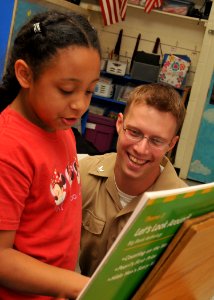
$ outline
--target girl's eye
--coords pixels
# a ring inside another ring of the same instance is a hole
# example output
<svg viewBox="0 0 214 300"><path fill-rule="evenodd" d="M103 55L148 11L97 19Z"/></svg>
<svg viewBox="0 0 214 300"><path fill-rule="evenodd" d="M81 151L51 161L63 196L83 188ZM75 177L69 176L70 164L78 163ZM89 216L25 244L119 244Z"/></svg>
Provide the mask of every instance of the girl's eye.
<svg viewBox="0 0 214 300"><path fill-rule="evenodd" d="M92 95L93 93L94 92L89 90L87 91L86 92L87 95Z"/></svg>
<svg viewBox="0 0 214 300"><path fill-rule="evenodd" d="M61 89L60 88L60 92L65 95L68 95L72 94L73 91L72 90L70 91L65 90Z"/></svg>

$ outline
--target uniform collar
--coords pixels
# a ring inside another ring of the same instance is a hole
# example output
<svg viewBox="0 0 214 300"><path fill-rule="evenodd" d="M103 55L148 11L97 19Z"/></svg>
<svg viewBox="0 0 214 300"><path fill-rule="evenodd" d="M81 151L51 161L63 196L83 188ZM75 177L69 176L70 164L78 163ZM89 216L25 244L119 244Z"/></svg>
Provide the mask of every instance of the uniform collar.
<svg viewBox="0 0 214 300"><path fill-rule="evenodd" d="M156 191L172 189L172 186L175 186L175 182L177 182L178 178L177 174L173 166L167 157L164 157L161 163L161 164L164 168L164 169L160 175L150 188L148 191Z"/></svg>
<svg viewBox="0 0 214 300"><path fill-rule="evenodd" d="M117 153L111 153L103 155L102 159L97 164L92 166L89 170L89 174L102 177L113 177L114 175L114 169L116 158Z"/></svg>
<svg viewBox="0 0 214 300"><path fill-rule="evenodd" d="M94 175L100 177L107 177L106 184L106 188L109 193L114 201L118 205L119 196L115 185L114 178L114 169L116 158L117 153L109 153L103 155L101 160L99 160L97 164L92 166L89 170L89 174ZM164 157L161 163L164 169L160 175L157 179L147 191L156 191L170 189L174 184L177 179L177 175L174 168L167 157ZM133 211L142 195L138 195L120 212L123 213L129 211Z"/></svg>

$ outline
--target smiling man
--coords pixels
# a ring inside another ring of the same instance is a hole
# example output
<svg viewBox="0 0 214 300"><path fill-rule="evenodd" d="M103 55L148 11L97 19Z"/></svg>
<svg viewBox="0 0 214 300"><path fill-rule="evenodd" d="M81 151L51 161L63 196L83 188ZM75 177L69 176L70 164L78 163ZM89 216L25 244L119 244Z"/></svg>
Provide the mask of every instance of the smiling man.
<svg viewBox="0 0 214 300"><path fill-rule="evenodd" d="M174 88L163 84L157 83L139 86L132 91L125 109L124 114L119 113L116 125L118 134L117 153L111 153L103 155L87 157L80 161L80 170L82 181L83 205L83 218L81 244L81 253L79 262L81 271L84 275L91 276L124 226L131 214L135 208L144 192L149 191L157 191L178 188L187 186L177 175L172 165L165 155L169 151L174 147L179 138L178 133L183 123L185 115L185 108L182 103L180 96Z"/></svg>

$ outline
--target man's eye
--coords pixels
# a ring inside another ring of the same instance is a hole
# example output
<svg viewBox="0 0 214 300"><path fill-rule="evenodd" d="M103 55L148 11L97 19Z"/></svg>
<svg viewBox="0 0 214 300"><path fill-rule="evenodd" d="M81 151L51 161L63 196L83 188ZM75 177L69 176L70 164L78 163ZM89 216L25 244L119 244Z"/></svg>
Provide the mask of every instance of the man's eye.
<svg viewBox="0 0 214 300"><path fill-rule="evenodd" d="M162 140L155 138L151 138L150 141L153 145L160 146L164 144L165 142Z"/></svg>
<svg viewBox="0 0 214 300"><path fill-rule="evenodd" d="M141 135L138 131L132 129L128 129L129 133L133 136L138 137Z"/></svg>

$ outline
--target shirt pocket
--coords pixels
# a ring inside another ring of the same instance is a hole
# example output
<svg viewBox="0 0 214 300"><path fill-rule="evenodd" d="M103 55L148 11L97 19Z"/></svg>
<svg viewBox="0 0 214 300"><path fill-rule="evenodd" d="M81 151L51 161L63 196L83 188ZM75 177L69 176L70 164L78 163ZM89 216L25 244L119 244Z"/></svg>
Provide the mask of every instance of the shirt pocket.
<svg viewBox="0 0 214 300"><path fill-rule="evenodd" d="M93 234L99 235L102 234L103 230L105 226L105 221L99 218L93 214L93 212L87 209L88 210L83 210L83 218L82 222L83 228Z"/></svg>

